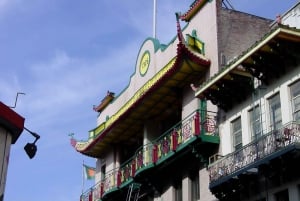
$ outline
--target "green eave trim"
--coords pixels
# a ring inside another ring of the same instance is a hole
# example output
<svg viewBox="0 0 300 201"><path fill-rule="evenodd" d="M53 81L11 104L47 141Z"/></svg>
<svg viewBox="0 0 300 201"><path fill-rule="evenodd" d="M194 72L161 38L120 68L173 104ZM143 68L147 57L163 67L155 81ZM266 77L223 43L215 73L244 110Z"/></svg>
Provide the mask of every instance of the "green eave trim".
<svg viewBox="0 0 300 201"><path fill-rule="evenodd" d="M148 165L143 167L138 170L136 170L135 175L136 176L142 172L148 169L150 169L156 166L154 165L156 164L151 163L153 164Z"/></svg>
<svg viewBox="0 0 300 201"><path fill-rule="evenodd" d="M171 157L176 153L174 151L172 152L167 153L165 156L163 156L159 159L158 160L156 163L156 165L160 165L161 163L166 161L166 160Z"/></svg>
<svg viewBox="0 0 300 201"><path fill-rule="evenodd" d="M123 188L127 186L128 185L133 182L133 178L129 178L131 179L127 179L129 180L121 184L119 188Z"/></svg>
<svg viewBox="0 0 300 201"><path fill-rule="evenodd" d="M113 188L105 192L102 197L104 197L111 193L119 190L119 188L117 187L113 187Z"/></svg>
<svg viewBox="0 0 300 201"><path fill-rule="evenodd" d="M208 142L218 144L220 143L220 140L219 136L211 135L201 135L200 137L203 142Z"/></svg>
<svg viewBox="0 0 300 201"><path fill-rule="evenodd" d="M186 147L190 145L190 143L191 143L197 140L198 137L196 136L194 136L191 138L182 145L179 146L176 150L176 152L178 152L185 148Z"/></svg>

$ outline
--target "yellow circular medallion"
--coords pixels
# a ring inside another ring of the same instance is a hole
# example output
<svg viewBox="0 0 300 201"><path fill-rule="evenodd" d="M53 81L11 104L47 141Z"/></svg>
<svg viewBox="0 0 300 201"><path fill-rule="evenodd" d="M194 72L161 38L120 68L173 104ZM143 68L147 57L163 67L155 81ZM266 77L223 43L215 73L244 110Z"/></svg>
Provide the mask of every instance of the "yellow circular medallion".
<svg viewBox="0 0 300 201"><path fill-rule="evenodd" d="M148 69L150 62L150 55L149 51L145 51L140 61L139 70L140 74L143 76L145 75Z"/></svg>

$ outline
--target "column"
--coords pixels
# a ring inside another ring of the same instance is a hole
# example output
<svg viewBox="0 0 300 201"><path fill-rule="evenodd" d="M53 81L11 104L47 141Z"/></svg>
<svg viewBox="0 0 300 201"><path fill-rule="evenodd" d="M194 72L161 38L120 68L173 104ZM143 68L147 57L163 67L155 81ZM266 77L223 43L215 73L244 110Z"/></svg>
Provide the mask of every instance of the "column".
<svg viewBox="0 0 300 201"><path fill-rule="evenodd" d="M300 200L300 195L298 186L295 184L296 185L291 185L288 190L289 198L289 200Z"/></svg>

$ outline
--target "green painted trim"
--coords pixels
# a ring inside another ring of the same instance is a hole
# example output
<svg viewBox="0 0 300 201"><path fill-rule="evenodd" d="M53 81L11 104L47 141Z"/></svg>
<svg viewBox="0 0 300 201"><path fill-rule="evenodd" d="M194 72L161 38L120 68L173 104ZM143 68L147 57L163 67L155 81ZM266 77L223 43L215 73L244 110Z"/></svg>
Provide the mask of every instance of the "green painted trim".
<svg viewBox="0 0 300 201"><path fill-rule="evenodd" d="M163 162L171 157L176 153L172 151L171 151L164 156L159 159L158 160L156 163L156 165L159 165Z"/></svg>
<svg viewBox="0 0 300 201"><path fill-rule="evenodd" d="M200 122L202 122L202 120L208 118L206 117L207 113L207 101L203 99L200 99ZM200 131L201 137L203 134L204 136L206 132L204 127L203 126L202 124L200 128L201 129Z"/></svg>
<svg viewBox="0 0 300 201"><path fill-rule="evenodd" d="M218 144L220 143L220 138L219 136L209 135L204 135L206 134L202 135L201 133L200 138L201 138L203 142L208 142Z"/></svg>
<svg viewBox="0 0 300 201"><path fill-rule="evenodd" d="M197 136L194 136L182 144L178 146L178 149L177 147L176 152L179 152L180 151L186 147L190 145L190 144L198 139Z"/></svg>
<svg viewBox="0 0 300 201"><path fill-rule="evenodd" d="M194 50L205 56L205 44L202 40L201 41L197 35L197 32L194 28L191 33L192 34L186 34L186 38L185 40L187 45L188 45ZM194 40L194 44L192 44L191 45L190 40Z"/></svg>
<svg viewBox="0 0 300 201"><path fill-rule="evenodd" d="M142 172L148 169L150 169L156 166L154 165L156 164L151 163L153 164L147 165L143 167L138 170L136 170L135 175L136 176Z"/></svg>
<svg viewBox="0 0 300 201"><path fill-rule="evenodd" d="M120 189L118 187L114 187L108 191L104 192L102 196L102 198L113 192L117 191Z"/></svg>
<svg viewBox="0 0 300 201"><path fill-rule="evenodd" d="M130 178L129 180L123 183L119 186L120 189L125 187L131 183L133 182L133 178Z"/></svg>

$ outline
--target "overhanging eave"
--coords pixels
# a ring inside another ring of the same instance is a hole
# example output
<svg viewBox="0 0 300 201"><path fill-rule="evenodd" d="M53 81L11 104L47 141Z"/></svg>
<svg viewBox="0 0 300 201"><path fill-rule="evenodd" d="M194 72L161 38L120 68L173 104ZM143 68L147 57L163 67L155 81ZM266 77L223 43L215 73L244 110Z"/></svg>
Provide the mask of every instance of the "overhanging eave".
<svg viewBox="0 0 300 201"><path fill-rule="evenodd" d="M202 84L195 93L195 96L199 98L206 98L210 100L216 99L222 96L225 90L217 90L225 83L230 83L231 78L238 75L244 82L249 84L248 93L251 93L251 88L253 83L250 83L252 79L257 78L267 84L269 80L277 76L281 76L284 67L278 65L279 58L284 63L287 58L296 57L296 55L291 55L288 51L290 44L294 44L292 48L299 50L300 36L300 30L291 28L284 26L280 26L266 34L263 38L229 64L207 81ZM236 88L233 82L233 87L225 92L230 94L230 90L236 94L237 86ZM223 105L222 100L218 100L218 105ZM243 88L239 88L243 92ZM230 105L232 101L228 101Z"/></svg>

